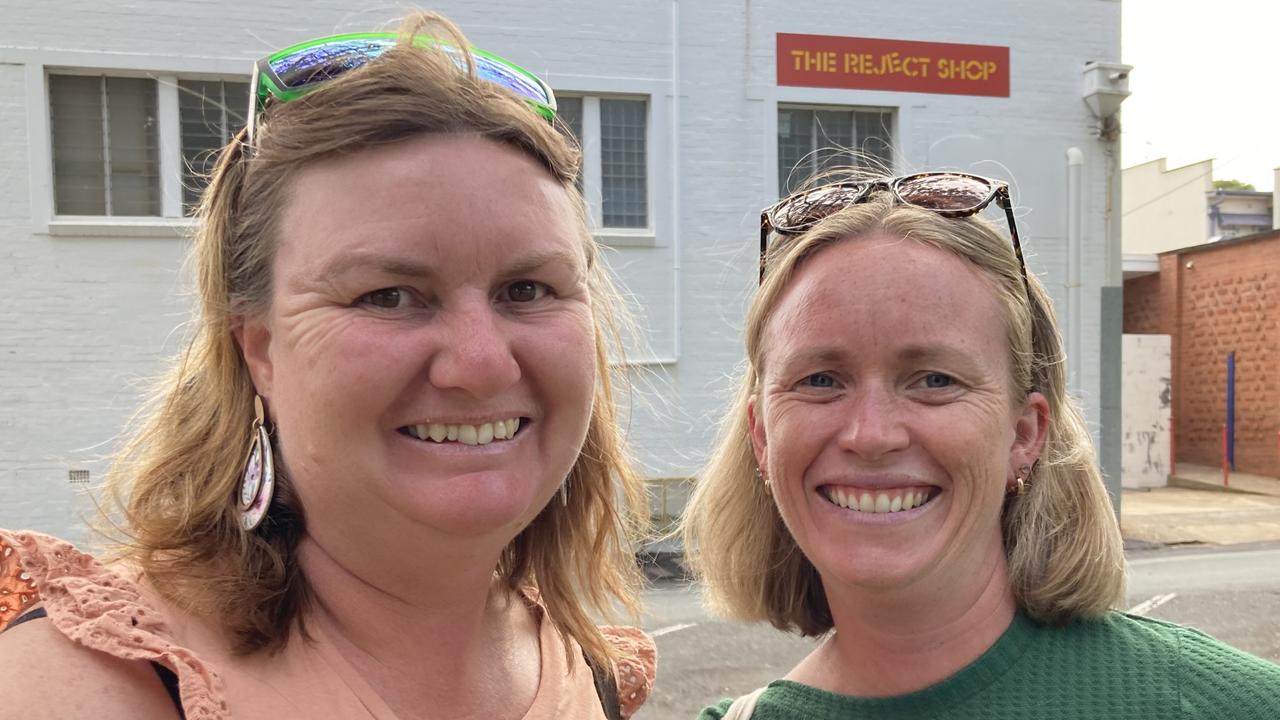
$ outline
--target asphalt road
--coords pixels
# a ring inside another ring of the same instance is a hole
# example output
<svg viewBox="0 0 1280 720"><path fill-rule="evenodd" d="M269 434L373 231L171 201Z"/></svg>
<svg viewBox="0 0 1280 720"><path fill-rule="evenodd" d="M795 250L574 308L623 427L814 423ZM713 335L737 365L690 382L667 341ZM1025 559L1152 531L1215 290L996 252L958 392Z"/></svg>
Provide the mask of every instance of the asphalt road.
<svg viewBox="0 0 1280 720"><path fill-rule="evenodd" d="M1250 546L1161 548L1131 552L1127 608L1147 615L1196 627L1231 645L1280 663L1280 544ZM644 628L656 636L659 658L659 675L654 691L637 720L692 720L702 706L722 698L743 694L784 674L813 648L813 641L787 635L766 626L745 626L719 620L702 608L697 587L676 583L656 584L647 596L649 613Z"/></svg>

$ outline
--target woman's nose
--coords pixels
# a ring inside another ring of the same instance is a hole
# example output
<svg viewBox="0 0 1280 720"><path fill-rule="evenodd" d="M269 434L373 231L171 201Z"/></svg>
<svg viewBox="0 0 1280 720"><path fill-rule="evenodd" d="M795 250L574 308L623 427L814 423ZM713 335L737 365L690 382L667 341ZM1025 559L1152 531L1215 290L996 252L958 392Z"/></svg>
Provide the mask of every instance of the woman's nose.
<svg viewBox="0 0 1280 720"><path fill-rule="evenodd" d="M909 435L896 400L890 391L877 388L865 388L856 393L849 404L849 415L838 437L842 448L871 461L877 460L909 445Z"/></svg>
<svg viewBox="0 0 1280 720"><path fill-rule="evenodd" d="M441 325L442 332L441 345L431 362L428 375L429 381L439 389L461 390L479 399L495 397L516 383L521 376L521 369L513 351L513 336L497 311L489 302L472 302L451 312L444 313Z"/></svg>

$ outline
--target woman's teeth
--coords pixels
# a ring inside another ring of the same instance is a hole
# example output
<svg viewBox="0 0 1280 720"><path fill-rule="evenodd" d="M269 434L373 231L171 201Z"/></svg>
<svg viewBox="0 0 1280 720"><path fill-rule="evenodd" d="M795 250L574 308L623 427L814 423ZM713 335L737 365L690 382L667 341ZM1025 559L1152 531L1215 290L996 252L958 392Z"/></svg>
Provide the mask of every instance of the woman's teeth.
<svg viewBox="0 0 1280 720"><path fill-rule="evenodd" d="M517 417L478 425L433 423L410 425L403 429L406 433L420 440L426 440L438 443L449 442L458 442L469 445L486 445L494 441L512 439L519 429L522 421Z"/></svg>
<svg viewBox="0 0 1280 720"><path fill-rule="evenodd" d="M860 512L881 514L899 512L923 505L931 498L931 490L926 488L919 489L905 488L876 493L829 486L823 489L824 495L835 505Z"/></svg>

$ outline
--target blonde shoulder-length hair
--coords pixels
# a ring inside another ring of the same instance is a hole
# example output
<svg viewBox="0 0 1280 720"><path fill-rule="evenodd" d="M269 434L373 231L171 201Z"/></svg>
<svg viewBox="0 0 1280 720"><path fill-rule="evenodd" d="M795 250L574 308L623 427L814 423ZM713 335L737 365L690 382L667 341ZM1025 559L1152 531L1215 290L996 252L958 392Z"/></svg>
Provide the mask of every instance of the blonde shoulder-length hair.
<svg viewBox="0 0 1280 720"><path fill-rule="evenodd" d="M643 482L633 468L618 428L609 349L619 347L622 306L586 222L583 200L575 185L581 157L578 145L511 93L458 68L445 51L410 40L423 34L465 49L471 47L456 27L438 15L420 12L405 20L397 47L298 100L273 106L255 134L252 158L246 155L244 130L222 152L199 207L199 229L189 259L195 270L198 307L191 343L135 420L136 430L110 470L107 487L124 520L118 555L138 565L153 587L179 606L218 617L239 653L283 648L309 600L308 582L298 567L296 550L305 527L305 512L286 477L280 477L267 522L250 534L239 529L234 499L249 447L255 390L232 331L237 319L266 311L271 298L272 262L279 235L279 221L297 173L319 159L423 134L471 134L507 144L531 156L564 188L577 208L576 222L587 257L595 337L596 384L586 441L570 474L567 503L553 502L505 548L496 573L510 588L536 587L555 626L599 661L614 655L592 618L610 615L620 606L635 614L641 580L632 552L648 521Z"/></svg>
<svg viewBox="0 0 1280 720"><path fill-rule="evenodd" d="M704 583L707 602L724 616L747 622L767 621L778 628L813 636L830 630L833 622L819 573L798 548L761 481L749 437L747 405L759 393L763 331L781 295L806 260L828 246L879 232L945 250L976 266L990 281L1005 309L1013 398L1025 397L1031 388L1048 399L1051 422L1045 446L1025 495L1008 499L1003 511L1003 535L1013 589L1019 608L1036 621L1059 624L1081 617L1100 615L1122 601L1124 578L1122 546L1118 526L1095 460L1090 437L1077 404L1068 395L1060 330L1044 286L1030 275L1030 302L1010 241L980 217L953 220L929 211L893 203L885 192L841 210L797 238L776 238L765 265L768 270L750 306L745 329L747 360L711 459L700 474L683 519L682 532L687 560Z"/></svg>

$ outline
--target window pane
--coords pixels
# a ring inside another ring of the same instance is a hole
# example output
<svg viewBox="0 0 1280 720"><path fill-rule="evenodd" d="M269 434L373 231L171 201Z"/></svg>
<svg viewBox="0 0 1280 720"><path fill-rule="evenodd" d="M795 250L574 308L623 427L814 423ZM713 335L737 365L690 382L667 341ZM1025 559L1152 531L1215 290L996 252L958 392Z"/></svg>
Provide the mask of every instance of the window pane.
<svg viewBox="0 0 1280 720"><path fill-rule="evenodd" d="M193 211L207 183L220 151L245 123L245 115L248 99L248 84L235 82L183 80L179 82L179 104L183 169L183 192L184 210L188 215Z"/></svg>
<svg viewBox="0 0 1280 720"><path fill-rule="evenodd" d="M562 129L567 128L576 143L581 144L583 116L583 98L572 97L557 97L557 116L563 122ZM576 182L579 192L583 192L583 173L580 166Z"/></svg>
<svg viewBox="0 0 1280 720"><path fill-rule="evenodd" d="M142 78L109 78L106 81L110 202L109 213L113 215L160 215L160 192L156 87L155 81Z"/></svg>
<svg viewBox="0 0 1280 720"><path fill-rule="evenodd" d="M600 110L602 174L602 218L604 227L631 228L648 227L646 128L647 130L647 102L640 100L600 99Z"/></svg>
<svg viewBox="0 0 1280 720"><path fill-rule="evenodd" d="M788 109L780 108L778 112L778 148L779 196L786 196L813 173L813 166L810 154L814 148L813 128L814 124L813 111L801 109Z"/></svg>
<svg viewBox="0 0 1280 720"><path fill-rule="evenodd" d="M778 149L779 195L786 196L816 172L835 167L867 167L891 175L893 166L892 135L893 113L889 111L873 110L868 111L844 109L817 110L780 107L778 111Z"/></svg>
<svg viewBox="0 0 1280 720"><path fill-rule="evenodd" d="M852 151L855 147L853 112L846 111L824 111L814 111L815 159L815 166L820 169L850 166L856 162Z"/></svg>
<svg viewBox="0 0 1280 720"><path fill-rule="evenodd" d="M583 99L579 97L563 97L557 96L557 116L570 131L574 139L580 142L582 135L583 109Z"/></svg>
<svg viewBox="0 0 1280 720"><path fill-rule="evenodd" d="M864 162L869 161L880 164L877 169L889 174L893 173L892 134L892 112L860 111L855 113L856 125L857 148L864 157Z"/></svg>
<svg viewBox="0 0 1280 720"><path fill-rule="evenodd" d="M62 215L106 215L102 103L102 77L50 75L49 79L51 130L55 200L55 213Z"/></svg>

